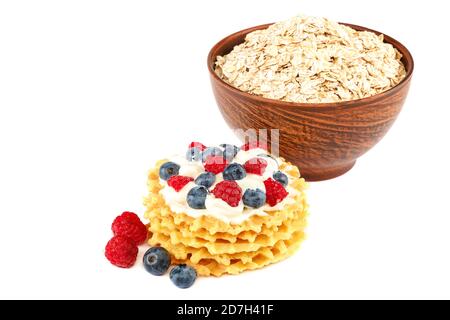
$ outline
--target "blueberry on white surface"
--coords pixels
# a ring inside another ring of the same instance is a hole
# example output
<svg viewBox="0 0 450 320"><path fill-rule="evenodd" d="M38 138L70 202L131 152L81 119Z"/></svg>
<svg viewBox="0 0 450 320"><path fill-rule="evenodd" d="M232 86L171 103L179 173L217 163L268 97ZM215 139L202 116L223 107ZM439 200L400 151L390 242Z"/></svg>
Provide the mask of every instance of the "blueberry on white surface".
<svg viewBox="0 0 450 320"><path fill-rule="evenodd" d="M201 174L195 179L195 183L198 185L206 187L204 188L209 188L215 183L216 177L213 173L209 172L206 172Z"/></svg>
<svg viewBox="0 0 450 320"><path fill-rule="evenodd" d="M195 281L197 277L197 273L194 268L191 267L184 264L181 264L176 266L171 270L170 274L170 278L173 283L178 287L183 289L191 287Z"/></svg>
<svg viewBox="0 0 450 320"><path fill-rule="evenodd" d="M186 199L189 206L194 209L205 209L205 203L208 192L208 190L203 186L198 186L193 188L189 191L187 195L187 199Z"/></svg>
<svg viewBox="0 0 450 320"><path fill-rule="evenodd" d="M164 180L168 180L171 177L179 174L180 166L177 164L173 162L167 162L160 166L159 174L160 178Z"/></svg>
<svg viewBox="0 0 450 320"><path fill-rule="evenodd" d="M201 158L202 156L202 161L205 162L208 157L213 156L223 156L223 152L220 148L214 147L210 147L206 149L202 152Z"/></svg>
<svg viewBox="0 0 450 320"><path fill-rule="evenodd" d="M236 180L241 180L245 178L247 174L246 171L242 165L237 163L232 163L225 168L223 172L223 176L224 180L231 180L229 181Z"/></svg>
<svg viewBox="0 0 450 320"><path fill-rule="evenodd" d="M289 180L286 174L285 174L280 171L278 171L273 174L273 178L274 180L279 182L280 183L285 187L289 184L288 183Z"/></svg>
<svg viewBox="0 0 450 320"><path fill-rule="evenodd" d="M161 247L152 247L144 254L143 259L144 268L153 275L158 276L165 274L170 266L171 262L170 255L167 250Z"/></svg>
<svg viewBox="0 0 450 320"><path fill-rule="evenodd" d="M238 152L239 152L240 148L234 145L228 144L221 144L220 146L225 149L224 150L223 153L224 159L230 162L234 159Z"/></svg>
<svg viewBox="0 0 450 320"><path fill-rule="evenodd" d="M189 148L186 153L186 159L189 161L197 161L201 159L201 155L202 153L200 149L196 147L191 147L193 148Z"/></svg>
<svg viewBox="0 0 450 320"><path fill-rule="evenodd" d="M243 197L243 201L244 205L245 205L252 208L259 208L263 206L265 204L266 200L266 196L264 192L262 190L258 189L247 189L244 194Z"/></svg>

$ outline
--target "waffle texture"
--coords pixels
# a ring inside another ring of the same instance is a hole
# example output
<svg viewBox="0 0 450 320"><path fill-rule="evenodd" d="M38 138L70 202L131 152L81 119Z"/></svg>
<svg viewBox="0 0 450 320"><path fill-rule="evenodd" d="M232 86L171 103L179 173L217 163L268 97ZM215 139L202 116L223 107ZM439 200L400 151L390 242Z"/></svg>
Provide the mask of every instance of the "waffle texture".
<svg viewBox="0 0 450 320"><path fill-rule="evenodd" d="M266 212L264 216L254 215L240 224L229 224L210 216L203 216L195 218L182 213L178 214L172 212L159 192L162 188L159 178L159 166L166 161L162 159L148 174L148 187L149 193L144 202L146 209L145 218L149 220L149 244L153 246L161 246L165 248L171 253L174 263L185 263L196 268L199 275L206 276L220 276L224 274L237 274L243 271L257 269L284 259L293 254L305 238L306 219L308 214L308 206L304 192L308 184L301 178L297 168L285 162L280 164L280 168L294 178L290 185L298 192L295 197L295 203L284 206L283 210Z"/></svg>

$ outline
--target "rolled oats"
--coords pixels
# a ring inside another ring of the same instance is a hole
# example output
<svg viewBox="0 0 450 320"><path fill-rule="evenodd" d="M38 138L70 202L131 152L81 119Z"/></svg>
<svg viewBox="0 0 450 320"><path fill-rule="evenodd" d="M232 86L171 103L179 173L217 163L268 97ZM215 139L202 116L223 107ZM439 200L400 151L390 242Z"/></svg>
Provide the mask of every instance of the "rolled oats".
<svg viewBox="0 0 450 320"><path fill-rule="evenodd" d="M258 30L248 34L242 44L238 45L227 55L217 57L215 71L219 77L239 90L263 97L291 102L308 103L320 103L346 101L368 97L385 91L397 85L407 74L401 60L401 54L390 44L384 42L383 34L378 36L372 32L358 31L324 18L298 16L289 20L277 23L264 30Z"/></svg>

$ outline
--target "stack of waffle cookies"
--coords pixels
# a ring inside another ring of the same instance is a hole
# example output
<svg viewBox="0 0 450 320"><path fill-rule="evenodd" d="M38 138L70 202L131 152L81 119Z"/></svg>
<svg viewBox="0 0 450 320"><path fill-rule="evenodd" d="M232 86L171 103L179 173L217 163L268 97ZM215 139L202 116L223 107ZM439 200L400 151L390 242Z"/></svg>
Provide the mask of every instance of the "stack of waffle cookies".
<svg viewBox="0 0 450 320"><path fill-rule="evenodd" d="M154 246L162 246L170 252L174 263L183 263L193 266L199 275L206 276L220 276L224 274L237 274L247 270L257 269L284 259L293 254L298 248L305 237L304 231L308 212L308 207L304 191L307 185L296 167L284 162L279 167L291 177L297 177L289 184L296 190L295 201L291 204L286 204L282 210L266 212L266 215L254 215L239 224L226 223L214 217L206 215L195 218L183 213L174 213L166 203L159 191L163 188L159 176L159 167L165 161L161 161L148 174L148 185L149 193L144 202L147 209L145 216L149 221L149 245Z"/></svg>

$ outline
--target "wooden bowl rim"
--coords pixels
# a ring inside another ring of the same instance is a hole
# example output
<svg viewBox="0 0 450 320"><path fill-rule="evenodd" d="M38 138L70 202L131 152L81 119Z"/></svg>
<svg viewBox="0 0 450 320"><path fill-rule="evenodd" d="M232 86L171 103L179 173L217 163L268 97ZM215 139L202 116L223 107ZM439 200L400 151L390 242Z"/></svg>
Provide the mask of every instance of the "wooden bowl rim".
<svg viewBox="0 0 450 320"><path fill-rule="evenodd" d="M217 55L213 56L215 52L229 42L231 37L244 36L249 33L258 30L265 29L275 23L268 23L266 24L260 25L244 29L227 36L214 45L210 51L207 58L208 70L211 76L227 89L247 98L258 101L264 104L274 104L280 107L293 107L311 110L316 107L321 109L329 107L335 108L338 107L350 107L354 105L359 105L367 103L372 103L390 96L396 93L403 88L405 84L409 82L412 76L414 69L414 60L409 50L399 41L385 34L378 31L361 26L347 23L339 23L360 31L369 31L378 35L383 34L385 42L393 45L402 55L402 57L405 61L406 75L404 79L395 86L384 92L365 98L340 102L326 103L298 103L266 98L248 93L240 90L232 86L217 76L214 70L214 66Z"/></svg>

